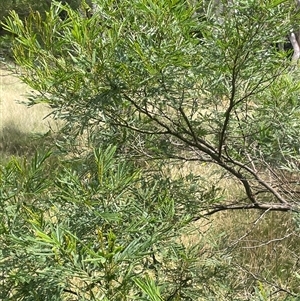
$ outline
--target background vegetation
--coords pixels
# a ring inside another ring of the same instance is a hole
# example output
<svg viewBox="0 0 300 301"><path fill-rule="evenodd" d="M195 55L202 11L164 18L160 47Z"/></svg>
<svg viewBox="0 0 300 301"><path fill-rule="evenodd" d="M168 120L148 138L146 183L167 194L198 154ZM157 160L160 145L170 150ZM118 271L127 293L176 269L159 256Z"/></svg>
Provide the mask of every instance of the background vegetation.
<svg viewBox="0 0 300 301"><path fill-rule="evenodd" d="M22 85L2 69L1 73L2 99L0 196L1 300L299 300L299 217L298 210L299 144L298 129L299 123L298 70L288 59L289 54L278 50L273 44L282 42L289 27L298 20L290 1L267 1L263 3L238 1L230 6L217 6L221 2L155 1L98 1L98 8L82 3L76 8L54 3L47 14L44 6L34 7L26 15L11 13L2 25L14 38L13 55L17 68L8 67L28 86ZM31 109L10 104L11 99L26 100L13 93L30 94L27 98ZM50 128L35 123L52 111ZM28 2L16 1L17 8Z"/></svg>

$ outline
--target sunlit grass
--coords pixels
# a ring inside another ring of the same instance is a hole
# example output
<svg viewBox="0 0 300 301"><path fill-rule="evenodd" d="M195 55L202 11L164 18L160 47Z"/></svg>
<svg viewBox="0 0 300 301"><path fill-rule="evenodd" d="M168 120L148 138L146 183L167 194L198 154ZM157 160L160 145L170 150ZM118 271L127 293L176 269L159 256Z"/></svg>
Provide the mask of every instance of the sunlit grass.
<svg viewBox="0 0 300 301"><path fill-rule="evenodd" d="M35 138L39 135L45 134L51 130L55 132L59 127L59 123L49 117L45 118L52 110L42 103L29 108L26 105L28 95L30 91L28 87L24 84L10 71L3 67L0 70L0 151L2 161L6 156L31 153L40 142L36 142Z"/></svg>
<svg viewBox="0 0 300 301"><path fill-rule="evenodd" d="M250 291L260 283L264 283L264 287L271 288L273 283L284 289L299 293L299 280L296 275L300 273L300 265L299 261L300 247L299 243L300 239L299 233L293 220L293 214L289 212L269 212L245 210L239 211L230 211L218 213L214 216L214 227L211 228L211 237L219 237L216 245L231 257L232 263L236 271L235 279L240 287L247 287ZM275 300L285 300L280 298L280 294L283 299L285 293L278 291L278 295L274 295Z"/></svg>
<svg viewBox="0 0 300 301"><path fill-rule="evenodd" d="M29 108L23 103L27 101L26 97L31 90L9 71L4 69L0 69L1 104L0 111L1 116L0 127L1 130L8 126L17 128L24 132L45 132L49 130L49 124L54 125L54 122L48 118L44 119L52 110L45 105L39 104Z"/></svg>
<svg viewBox="0 0 300 301"><path fill-rule="evenodd" d="M280 288L296 293L300 292L299 285L300 265L300 235L293 217L293 213L255 210L229 210L216 213L211 216L201 218L193 225L199 230L183 238L185 245L201 243L205 242L202 257L221 254L224 259L224 265L228 264L231 271L228 275L228 282L242 300L250 300L262 289L266 295L273 294L274 298L261 300L286 300L286 292L280 290ZM228 177L220 176L220 170L218 166L194 162L189 162L169 170L171 177L178 177L192 173L196 175L201 175L203 180L198 183L205 186L213 185L217 187L224 200L231 203L245 196L242 185L237 181ZM277 292L275 285L278 285Z"/></svg>

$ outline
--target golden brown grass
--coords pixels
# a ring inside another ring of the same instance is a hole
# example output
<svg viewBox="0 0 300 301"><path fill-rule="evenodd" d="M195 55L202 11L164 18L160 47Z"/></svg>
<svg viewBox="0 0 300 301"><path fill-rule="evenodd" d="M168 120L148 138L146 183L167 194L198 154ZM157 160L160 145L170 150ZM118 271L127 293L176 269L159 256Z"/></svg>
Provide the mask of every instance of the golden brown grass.
<svg viewBox="0 0 300 301"><path fill-rule="evenodd" d="M3 68L0 71L0 95L1 99L0 108L1 119L0 124L0 128L2 131L7 127L14 127L25 133L34 132L47 132L50 124L54 126L53 120L43 118L48 115L51 111L46 105L40 104L34 106L30 108L26 107L22 102L27 102L26 94L30 93L30 89L24 84L14 75L9 71Z"/></svg>
<svg viewBox="0 0 300 301"><path fill-rule="evenodd" d="M49 117L45 118L51 111L46 105L42 104L35 105L30 108L26 106L27 99L30 89L24 84L10 71L2 66L0 69L0 152L2 160L11 155L18 155L26 153L31 153L34 151L36 142L33 139L36 134L43 134L51 130L56 132L60 124Z"/></svg>
<svg viewBox="0 0 300 301"><path fill-rule="evenodd" d="M237 211L226 211L215 213L207 219L200 219L194 226L198 228L198 232L181 239L186 245L195 244L204 237L205 244L201 260L208 254L223 254L224 265L229 264L228 281L237 294L237 300L253 300L255 292L260 291L266 298L254 300L285 300L287 293L279 290L284 289L296 293L300 293L299 284L300 266L300 234L295 223L293 213L287 212L266 212L255 210L241 210ZM244 195L241 185L236 181L229 178L219 178L219 168L213 165L194 162L182 164L179 168L170 169L171 176L175 178L181 175L186 175L190 172L203 177L204 182L198 184L208 186L213 184L220 187L220 192L228 201L234 201ZM218 300L227 300L222 298Z"/></svg>
<svg viewBox="0 0 300 301"><path fill-rule="evenodd" d="M246 211L224 212L215 214L214 225L210 235L213 237L219 237L218 248L222 249L232 257L232 263L236 268L237 273L236 277L242 285L250 288L256 286L259 282L271 285L276 284L281 287L299 293L299 280L296 275L300 273L299 253L300 255L300 237L293 219L293 214L288 212L272 212L252 211Z"/></svg>

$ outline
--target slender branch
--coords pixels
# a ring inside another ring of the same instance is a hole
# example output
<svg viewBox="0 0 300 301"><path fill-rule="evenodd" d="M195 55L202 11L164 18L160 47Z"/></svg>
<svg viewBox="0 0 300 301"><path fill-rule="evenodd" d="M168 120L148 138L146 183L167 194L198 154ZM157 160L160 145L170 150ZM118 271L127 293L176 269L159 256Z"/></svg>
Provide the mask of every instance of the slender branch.
<svg viewBox="0 0 300 301"><path fill-rule="evenodd" d="M261 244L248 247L242 247L242 249L252 249L261 247L271 244L271 243L281 241L295 234L295 232L292 232L280 238L272 239L261 243Z"/></svg>
<svg viewBox="0 0 300 301"><path fill-rule="evenodd" d="M291 296L295 297L299 296L299 295L292 292L287 289L282 287L277 284L273 283L262 277L260 277L256 275L244 267L242 267L239 265L235 264L236 266L246 273L251 275L254 279L272 286L276 288L278 291L279 292L281 291L286 293Z"/></svg>
<svg viewBox="0 0 300 301"><path fill-rule="evenodd" d="M111 124L117 126L124 127L122 128L127 128L134 131L138 133L144 134L155 135L164 135L168 133L167 131L151 131L143 130L139 128L134 127L128 124L128 122L124 121L124 123L116 123L112 122Z"/></svg>
<svg viewBox="0 0 300 301"><path fill-rule="evenodd" d="M256 172L249 167L242 163L238 161L234 160L230 158L230 159L233 164L242 168L249 172L257 181L260 184L264 187L276 197L281 203L286 204L287 204L287 201L271 186L265 181L260 178L257 172Z"/></svg>
<svg viewBox="0 0 300 301"><path fill-rule="evenodd" d="M179 111L182 115L190 131L190 133L191 133L195 143L198 143L198 138L194 131L192 126L184 111L180 105L179 110Z"/></svg>
<svg viewBox="0 0 300 301"><path fill-rule="evenodd" d="M268 209L261 214L260 215L252 224L251 222L251 226L250 228L245 234L240 237L227 248L232 250L233 246L235 246L252 232L254 228L259 222L259 221L263 219L263 217L271 210L269 209Z"/></svg>
<svg viewBox="0 0 300 301"><path fill-rule="evenodd" d="M225 134L230 120L230 116L232 111L234 107L249 97L255 94L265 90L267 87L271 85L280 74L281 73L277 73L275 76L265 78L264 76L259 80L257 84L253 87L251 91L239 99L235 102L234 101L235 96L236 92L236 87L237 77L239 70L237 65L237 61L238 57L237 55L234 61L234 66L232 71L232 75L231 86L232 86L231 93L229 101L229 106L226 111L225 114L225 121L224 121L220 136L218 150L219 157L221 157L222 151L225 141ZM263 83L268 83L268 85L264 86L260 89L257 88L261 87Z"/></svg>
<svg viewBox="0 0 300 301"><path fill-rule="evenodd" d="M253 194L249 181L245 177L245 176L235 169L224 162L223 159L229 160L227 158L219 157L216 151L211 147L207 147L206 142L199 138L197 141L193 142L183 136L177 132L172 130L169 126L147 111L138 106L138 105L132 98L125 94L124 95L125 99L131 102L140 112L145 114L151 120L155 121L157 124L166 129L166 133L177 138L185 143L190 147L194 147L198 149L202 152L210 157L214 160L216 164L223 168L234 176L240 181L241 181L243 185L247 195L250 201L254 204L258 203L257 202Z"/></svg>
<svg viewBox="0 0 300 301"><path fill-rule="evenodd" d="M78 293L68 289L64 288L63 290L64 292L78 296L80 295Z"/></svg>
<svg viewBox="0 0 300 301"><path fill-rule="evenodd" d="M231 86L232 86L230 99L229 100L229 106L226 111L225 114L225 120L220 134L218 150L218 156L221 157L222 153L222 149L224 145L225 141L225 134L229 124L231 112L234 107L234 100L236 92L236 83L237 79L238 71L235 71L238 69L237 66L238 55L237 54L234 60L234 64L232 72Z"/></svg>
<svg viewBox="0 0 300 301"><path fill-rule="evenodd" d="M282 211L284 212L288 211L291 211L299 213L300 212L300 208L298 207L292 206L289 204L270 204L266 203L266 204L257 203L255 204L237 205L231 206L233 205L224 205L216 206L204 214L202 215L207 216L208 216L221 211L232 210L257 209L260 210L278 211ZM196 221L200 219L202 217L195 217L192 221Z"/></svg>
<svg viewBox="0 0 300 301"><path fill-rule="evenodd" d="M269 75L267 72L263 74L261 78L257 83L252 89L251 91L239 99L235 102L235 106L240 103L247 98L261 92L266 90L277 78L277 77L281 75L281 71L279 71L279 72L274 75L273 74L270 78L268 75ZM266 85L262 85L266 83L269 83ZM286 69L288 68L283 68ZM258 89L259 88L261 89Z"/></svg>

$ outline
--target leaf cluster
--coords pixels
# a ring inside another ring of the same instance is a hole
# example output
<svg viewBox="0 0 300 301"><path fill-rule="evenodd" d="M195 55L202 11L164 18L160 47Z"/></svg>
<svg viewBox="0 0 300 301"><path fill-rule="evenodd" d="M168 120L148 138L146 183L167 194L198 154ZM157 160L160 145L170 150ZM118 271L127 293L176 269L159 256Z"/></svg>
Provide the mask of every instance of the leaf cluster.
<svg viewBox="0 0 300 301"><path fill-rule="evenodd" d="M1 185L1 230L0 234L1 248L1 300L97 300L101 299L114 300L146 300L151 294L148 289L149 285L157 291L164 300L192 300L202 294L202 280L196 276L200 268L197 256L202 249L201 245L190 247L186 245L179 239L188 228L191 217L180 204L176 203L175 194L176 188L145 176L124 159L116 157L114 146L103 150L95 148L93 157L73 164L66 162L59 166L55 163L50 164L51 152L39 153L29 162L12 159L6 166L2 166L0 175Z"/></svg>

